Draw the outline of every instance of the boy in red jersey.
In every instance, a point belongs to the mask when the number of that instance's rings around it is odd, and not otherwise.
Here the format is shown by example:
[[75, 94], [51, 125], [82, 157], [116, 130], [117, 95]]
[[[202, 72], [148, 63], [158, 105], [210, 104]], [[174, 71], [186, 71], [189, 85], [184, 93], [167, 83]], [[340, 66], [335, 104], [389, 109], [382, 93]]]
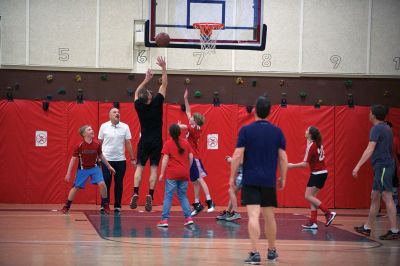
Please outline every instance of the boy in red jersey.
[[317, 220], [317, 208], [322, 210], [326, 218], [326, 226], [330, 226], [337, 213], [329, 211], [327, 207], [316, 197], [319, 191], [323, 188], [328, 175], [328, 172], [324, 162], [325, 156], [322, 144], [322, 137], [319, 130], [315, 127], [311, 126], [306, 130], [305, 136], [307, 139], [307, 148], [303, 162], [294, 164], [289, 162], [288, 169], [293, 168], [310, 167], [311, 173], [305, 194], [305, 199], [310, 202], [311, 210], [311, 216], [309, 222], [301, 227], [305, 229], [318, 229]]
[[186, 88], [184, 95], [185, 107], [187, 116], [189, 121], [189, 125], [186, 125], [178, 123], [179, 126], [188, 130], [187, 139], [192, 148], [193, 152], [194, 159], [190, 169], [190, 178], [193, 183], [194, 187], [195, 200], [193, 204], [193, 210], [191, 214], [192, 216], [196, 215], [204, 209], [204, 206], [200, 202], [200, 184], [206, 197], [206, 203], [208, 208], [207, 212], [213, 212], [215, 209], [215, 205], [211, 198], [209, 190], [207, 185], [204, 179], [207, 175], [203, 165], [200, 159], [199, 152], [198, 143], [202, 132], [201, 127], [204, 123], [205, 119], [203, 115], [199, 113], [194, 113], [192, 117], [190, 110], [190, 106], [188, 100], [188, 91]]
[[169, 129], [169, 132], [172, 139], [165, 142], [162, 151], [163, 156], [162, 161], [161, 172], [159, 178], [160, 182], [165, 178], [165, 193], [162, 211], [162, 220], [156, 225], [159, 227], [168, 227], [168, 221], [173, 197], [176, 190], [184, 214], [185, 220], [184, 225], [194, 224], [191, 215], [189, 202], [187, 198], [187, 191], [189, 176], [190, 166], [193, 160], [193, 156], [191, 148], [188, 142], [184, 139], [180, 138], [181, 132], [180, 126], [176, 124], [172, 124]]
[[75, 148], [71, 159], [65, 179], [68, 183], [74, 166], [79, 157], [79, 163], [74, 184], [69, 193], [66, 204], [61, 211], [65, 214], [69, 211], [71, 204], [78, 190], [83, 189], [88, 178], [91, 176], [91, 184], [96, 184], [99, 186], [102, 199], [101, 205], [104, 211], [107, 215], [110, 211], [107, 196], [107, 188], [103, 178], [102, 172], [98, 165], [98, 158], [101, 158], [102, 162], [106, 165], [110, 172], [115, 174], [115, 170], [111, 166], [103, 155], [102, 152], [100, 143], [94, 140], [94, 131], [91, 126], [85, 125], [79, 128], [79, 134], [83, 137], [83, 141]]

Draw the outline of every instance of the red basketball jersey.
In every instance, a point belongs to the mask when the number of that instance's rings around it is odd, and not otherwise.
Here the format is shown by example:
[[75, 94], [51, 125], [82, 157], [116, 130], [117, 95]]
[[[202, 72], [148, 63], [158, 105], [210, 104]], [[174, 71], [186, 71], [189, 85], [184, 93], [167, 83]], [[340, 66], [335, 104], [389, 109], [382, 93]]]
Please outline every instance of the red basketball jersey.
[[308, 162], [310, 167], [311, 172], [314, 174], [326, 173], [327, 172], [326, 167], [324, 162], [325, 156], [322, 144], [320, 148], [318, 148], [315, 142], [308, 142], [303, 162]]
[[90, 143], [90, 144], [85, 141], [84, 141], [75, 148], [73, 153], [73, 157], [79, 157], [79, 168], [82, 169], [89, 169], [95, 167], [97, 164], [98, 157], [102, 154], [101, 145], [100, 143], [94, 140]]
[[199, 152], [198, 143], [202, 132], [201, 127], [196, 125], [197, 126], [188, 125], [187, 141], [188, 141], [192, 149], [194, 158], [199, 158]]
[[189, 144], [184, 138], [179, 138], [180, 145], [185, 151], [181, 154], [180, 154], [177, 146], [173, 139], [169, 139], [165, 142], [161, 153], [169, 156], [168, 164], [166, 169], [165, 178], [173, 180], [180, 180], [189, 181], [190, 171], [189, 153], [192, 153], [192, 149], [191, 149]]

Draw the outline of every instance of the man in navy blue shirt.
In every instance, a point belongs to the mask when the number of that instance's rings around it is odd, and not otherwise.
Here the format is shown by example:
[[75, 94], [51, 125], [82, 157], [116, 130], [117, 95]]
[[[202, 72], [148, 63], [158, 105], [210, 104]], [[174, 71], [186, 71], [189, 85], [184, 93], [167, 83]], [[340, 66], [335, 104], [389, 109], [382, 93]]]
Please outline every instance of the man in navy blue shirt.
[[277, 164], [279, 163], [281, 175], [278, 181], [278, 185], [280, 189], [284, 188], [285, 184], [288, 160], [285, 150], [286, 145], [284, 136], [281, 130], [268, 122], [266, 117], [270, 114], [271, 105], [269, 101], [266, 97], [261, 96], [257, 99], [256, 106], [255, 122], [241, 128], [236, 148], [232, 157], [230, 180], [230, 187], [235, 190], [235, 178], [239, 165], [243, 159], [242, 200], [242, 204], [247, 206], [248, 218], [249, 216], [248, 229], [252, 245], [252, 250], [245, 262], [251, 264], [258, 264], [261, 260], [258, 250], [260, 231], [259, 217], [261, 211], [265, 221], [265, 230], [268, 241], [268, 252], [267, 256], [268, 260], [273, 261], [278, 257], [275, 244], [276, 234], [276, 223], [274, 215], [274, 208], [277, 207], [276, 186], [276, 174]]
[[360, 167], [371, 157], [374, 174], [373, 184], [371, 196], [371, 204], [367, 224], [355, 227], [354, 229], [359, 233], [369, 236], [371, 232], [371, 228], [375, 221], [375, 218], [379, 210], [381, 194], [386, 206], [389, 221], [391, 228], [386, 234], [379, 237], [382, 240], [390, 240], [400, 238], [399, 229], [397, 225], [396, 210], [392, 196], [392, 181], [395, 169], [395, 164], [392, 151], [393, 135], [389, 126], [384, 122], [387, 112], [387, 107], [380, 105], [372, 105], [369, 118], [373, 126], [370, 131], [369, 143], [362, 156], [353, 171], [353, 176], [357, 177]]

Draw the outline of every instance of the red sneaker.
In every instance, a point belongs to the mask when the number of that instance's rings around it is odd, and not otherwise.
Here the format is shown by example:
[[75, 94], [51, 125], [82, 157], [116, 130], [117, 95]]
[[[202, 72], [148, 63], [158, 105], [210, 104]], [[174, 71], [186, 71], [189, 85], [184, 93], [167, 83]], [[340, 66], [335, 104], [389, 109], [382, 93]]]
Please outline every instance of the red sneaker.
[[61, 211], [63, 214], [67, 214], [69, 212], [69, 208], [66, 206], [64, 206], [61, 210]]
[[104, 204], [103, 208], [103, 212], [108, 215], [108, 213], [109, 215], [111, 211], [109, 205], [109, 204]]
[[187, 226], [185, 225], [190, 225], [194, 223], [193, 219], [190, 217], [189, 217], [185, 219], [185, 221], [184, 225]]
[[157, 225], [157, 227], [168, 227], [168, 220], [161, 220]]

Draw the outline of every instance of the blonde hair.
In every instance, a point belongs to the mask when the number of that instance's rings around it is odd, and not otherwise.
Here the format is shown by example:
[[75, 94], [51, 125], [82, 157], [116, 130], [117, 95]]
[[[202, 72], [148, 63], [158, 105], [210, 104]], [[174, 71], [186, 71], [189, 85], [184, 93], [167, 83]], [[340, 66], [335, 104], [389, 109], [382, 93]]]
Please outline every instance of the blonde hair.
[[79, 129], [79, 133], [83, 138], [83, 134], [88, 127], [92, 127], [89, 125], [84, 125], [80, 127]]
[[197, 112], [193, 114], [193, 118], [197, 125], [201, 127], [205, 122], [205, 117], [200, 113]]

